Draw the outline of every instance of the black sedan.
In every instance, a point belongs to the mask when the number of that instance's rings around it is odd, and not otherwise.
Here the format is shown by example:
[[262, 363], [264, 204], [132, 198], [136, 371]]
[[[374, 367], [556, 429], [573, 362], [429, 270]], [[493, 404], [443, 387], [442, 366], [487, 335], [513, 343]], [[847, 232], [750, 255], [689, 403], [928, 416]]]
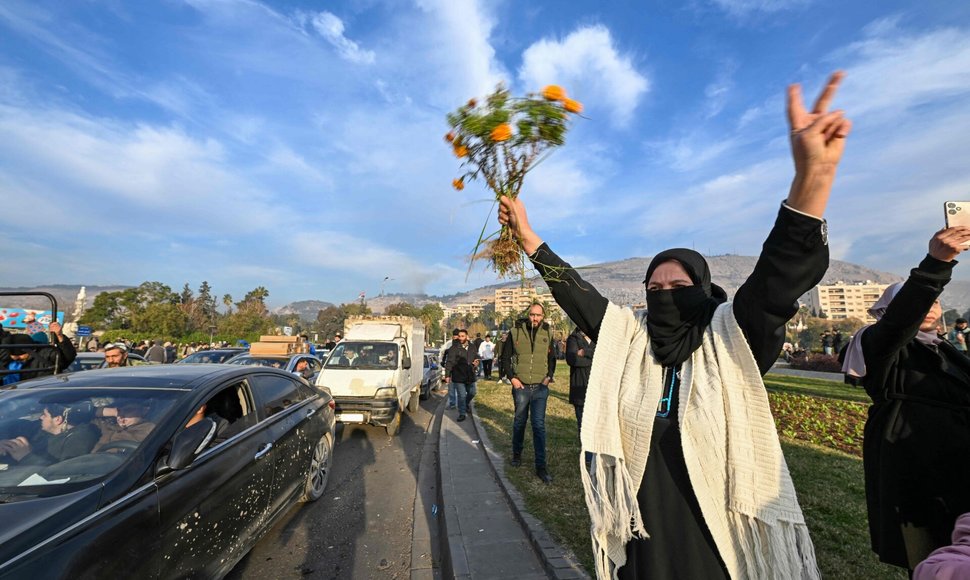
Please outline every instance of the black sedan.
[[197, 351], [177, 361], [176, 364], [215, 364], [222, 363], [236, 356], [247, 352], [247, 350], [242, 348], [226, 348], [224, 349], [214, 349]]
[[295, 501], [314, 501], [323, 495], [329, 474], [334, 440], [334, 404], [330, 395], [291, 373], [264, 367], [217, 365], [161, 365], [99, 370], [48, 377], [20, 383], [15, 389], [0, 391], [0, 563], [0, 578], [171, 578], [224, 576]]

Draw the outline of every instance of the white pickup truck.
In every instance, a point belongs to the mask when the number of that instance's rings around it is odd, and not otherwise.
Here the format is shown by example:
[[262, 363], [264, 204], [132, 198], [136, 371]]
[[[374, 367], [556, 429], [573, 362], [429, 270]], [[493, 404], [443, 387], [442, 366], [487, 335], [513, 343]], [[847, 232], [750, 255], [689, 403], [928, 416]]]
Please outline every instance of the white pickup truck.
[[328, 388], [336, 403], [336, 419], [340, 422], [384, 426], [391, 437], [399, 430], [402, 410], [417, 411], [423, 374], [424, 326], [419, 319], [401, 316], [349, 317], [345, 322], [344, 338], [332, 350], [316, 380], [316, 385]]

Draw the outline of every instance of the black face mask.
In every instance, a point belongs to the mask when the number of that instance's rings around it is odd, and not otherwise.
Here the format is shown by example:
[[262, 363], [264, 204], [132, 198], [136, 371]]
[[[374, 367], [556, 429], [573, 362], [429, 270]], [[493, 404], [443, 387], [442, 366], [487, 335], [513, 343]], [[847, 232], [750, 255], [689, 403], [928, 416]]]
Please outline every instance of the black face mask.
[[644, 282], [648, 282], [655, 269], [662, 263], [673, 260], [681, 264], [695, 286], [668, 290], [647, 291], [646, 296], [648, 313], [647, 318], [648, 334], [651, 340], [651, 347], [658, 362], [665, 366], [676, 366], [686, 361], [701, 344], [704, 332], [709, 324], [718, 305], [726, 301], [727, 296], [724, 290], [710, 282], [710, 273], [706, 261], [699, 253], [687, 249], [672, 249], [658, 254], [650, 264]]

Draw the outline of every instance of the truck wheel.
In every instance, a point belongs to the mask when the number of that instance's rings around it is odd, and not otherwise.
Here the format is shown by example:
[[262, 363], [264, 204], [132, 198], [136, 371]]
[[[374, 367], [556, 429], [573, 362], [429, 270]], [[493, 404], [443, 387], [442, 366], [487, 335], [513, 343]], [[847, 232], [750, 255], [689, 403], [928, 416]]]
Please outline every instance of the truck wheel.
[[408, 413], [413, 413], [417, 411], [419, 406], [420, 393], [421, 393], [420, 386], [419, 389], [415, 391], [412, 391], [409, 400], [407, 407]]
[[397, 411], [394, 416], [390, 423], [388, 423], [385, 427], [388, 436], [391, 437], [395, 436], [399, 429], [401, 421], [402, 411]]
[[430, 381], [426, 384], [428, 390], [424, 389], [425, 385], [423, 384], [419, 390], [419, 396], [420, 400], [426, 400], [430, 398], [431, 392], [431, 386]]

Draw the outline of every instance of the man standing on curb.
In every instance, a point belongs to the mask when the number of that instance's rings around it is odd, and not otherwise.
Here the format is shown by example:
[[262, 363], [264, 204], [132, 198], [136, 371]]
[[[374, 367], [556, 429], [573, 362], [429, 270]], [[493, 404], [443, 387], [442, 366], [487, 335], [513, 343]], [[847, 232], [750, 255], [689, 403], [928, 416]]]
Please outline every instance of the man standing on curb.
[[503, 370], [511, 382], [515, 413], [513, 423], [511, 466], [520, 466], [524, 439], [526, 422], [531, 418], [536, 471], [537, 476], [545, 483], [552, 483], [552, 477], [547, 470], [545, 452], [545, 414], [549, 391], [548, 386], [554, 376], [556, 361], [552, 349], [552, 335], [549, 325], [544, 322], [544, 306], [536, 302], [528, 309], [528, 318], [517, 321], [502, 350]]
[[477, 371], [480, 361], [474, 347], [468, 342], [467, 330], [460, 330], [458, 336], [446, 354], [446, 380], [450, 381], [457, 393], [457, 399], [459, 415], [457, 421], [465, 421], [471, 403], [477, 391]]

